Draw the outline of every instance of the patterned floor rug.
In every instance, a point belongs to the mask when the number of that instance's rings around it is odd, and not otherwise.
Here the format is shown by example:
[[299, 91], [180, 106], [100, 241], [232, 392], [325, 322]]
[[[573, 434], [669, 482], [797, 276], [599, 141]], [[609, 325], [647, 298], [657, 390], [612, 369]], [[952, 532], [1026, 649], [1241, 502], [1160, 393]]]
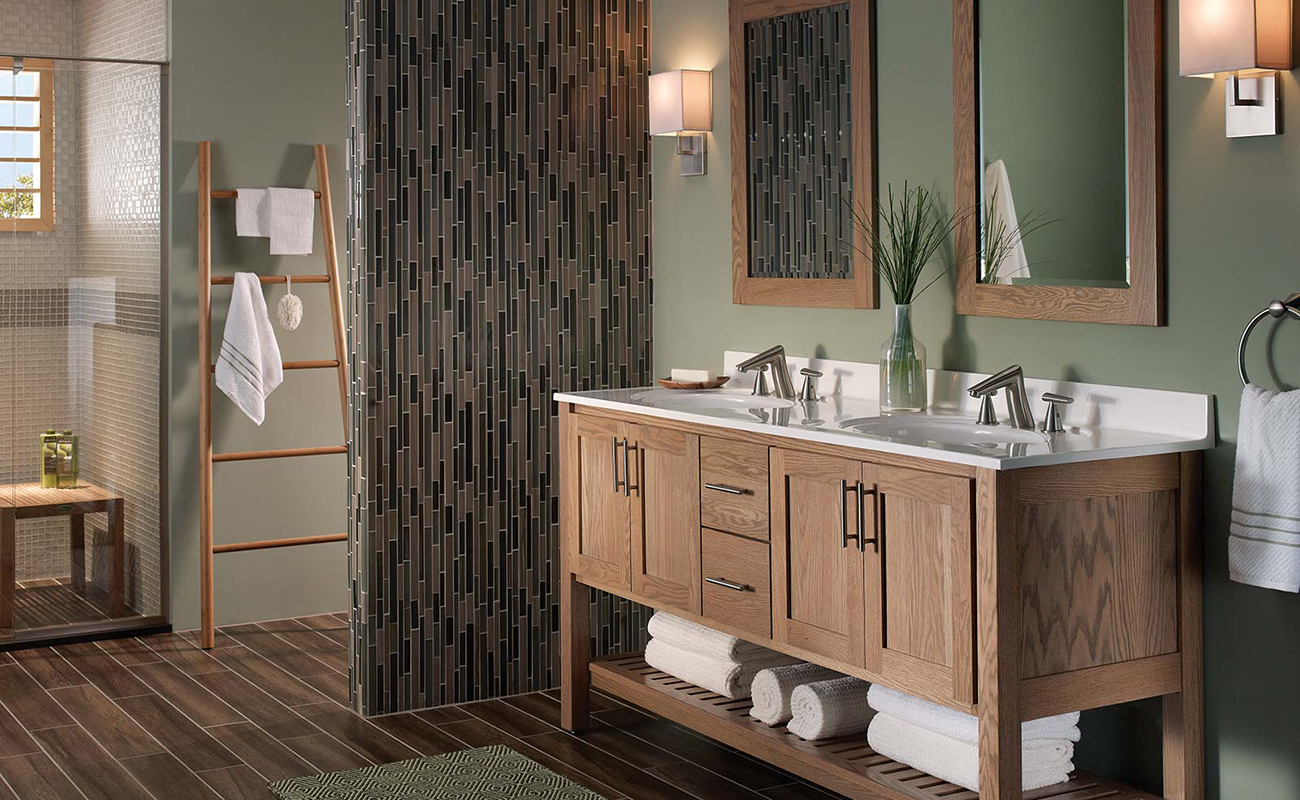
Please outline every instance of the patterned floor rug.
[[540, 800], [606, 800], [600, 796], [553, 772], [506, 746], [496, 745], [458, 751], [442, 755], [281, 781], [270, 784], [269, 789], [282, 800], [457, 800], [504, 800], [516, 798], [536, 798]]

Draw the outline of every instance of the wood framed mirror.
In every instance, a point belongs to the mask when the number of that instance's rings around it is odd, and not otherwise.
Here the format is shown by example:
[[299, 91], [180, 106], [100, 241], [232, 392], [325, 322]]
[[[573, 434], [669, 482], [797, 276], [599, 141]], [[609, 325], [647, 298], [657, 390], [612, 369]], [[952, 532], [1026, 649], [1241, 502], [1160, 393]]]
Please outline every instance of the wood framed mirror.
[[954, 139], [955, 207], [962, 210], [955, 246], [958, 314], [1155, 326], [1164, 324], [1165, 243], [1162, 32], [1163, 0], [1093, 0], [1083, 3], [1054, 0], [953, 0]]
[[875, 218], [875, 146], [873, 66], [873, 0], [731, 0], [729, 5], [733, 283], [733, 304], [816, 307], [878, 308], [878, 284], [864, 237], [854, 230], [848, 204]]

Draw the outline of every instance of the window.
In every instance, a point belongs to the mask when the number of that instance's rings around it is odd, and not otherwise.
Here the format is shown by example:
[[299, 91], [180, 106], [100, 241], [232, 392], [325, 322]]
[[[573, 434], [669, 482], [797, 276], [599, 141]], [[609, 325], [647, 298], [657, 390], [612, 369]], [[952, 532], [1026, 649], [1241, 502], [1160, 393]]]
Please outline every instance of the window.
[[53, 175], [53, 99], [54, 65], [49, 59], [24, 58], [21, 70], [15, 75], [11, 58], [0, 58], [0, 231], [49, 231], [54, 229]]

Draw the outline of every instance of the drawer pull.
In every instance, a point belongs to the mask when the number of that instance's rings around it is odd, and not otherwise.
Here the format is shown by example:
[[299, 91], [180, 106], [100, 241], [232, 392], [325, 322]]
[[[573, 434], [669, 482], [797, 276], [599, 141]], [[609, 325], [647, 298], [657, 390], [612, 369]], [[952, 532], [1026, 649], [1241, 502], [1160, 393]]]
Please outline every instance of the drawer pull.
[[619, 447], [626, 447], [626, 439], [622, 442], [616, 437], [611, 437], [612, 447], [611, 465], [613, 477], [613, 489], [614, 493], [618, 493], [620, 489], [624, 489], [626, 484], [626, 461], [624, 469], [624, 480], [620, 481], [619, 476], [618, 461]]
[[752, 591], [752, 587], [748, 585], [735, 583], [721, 578], [705, 577], [705, 582], [725, 588], [741, 592]]
[[[870, 539], [866, 538], [865, 525], [865, 496], [872, 495], [876, 500], [877, 508], [883, 511], [883, 494], [879, 493], [877, 487], [867, 488], [859, 482], [857, 488], [858, 498], [858, 543], [860, 552], [865, 550], [865, 546], [869, 541], [875, 550], [879, 551], [879, 527], [876, 535]], [[880, 527], [883, 527], [883, 518], [881, 518]]]
[[747, 493], [747, 491], [743, 489], [722, 484], [710, 483], [705, 483], [703, 488], [710, 490], [736, 495], [742, 495]]

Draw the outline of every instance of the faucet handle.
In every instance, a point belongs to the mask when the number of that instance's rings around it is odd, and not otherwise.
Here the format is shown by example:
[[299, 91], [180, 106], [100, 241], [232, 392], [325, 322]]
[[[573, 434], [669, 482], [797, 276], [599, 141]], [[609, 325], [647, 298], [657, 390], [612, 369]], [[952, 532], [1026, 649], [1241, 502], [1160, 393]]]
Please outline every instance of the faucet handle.
[[1047, 404], [1047, 408], [1042, 428], [1045, 433], [1059, 433], [1065, 430], [1062, 418], [1063, 414], [1062, 407], [1073, 403], [1072, 397], [1050, 392], [1045, 392], [1042, 397]]
[[997, 426], [999, 423], [994, 406], [993, 401], [994, 394], [980, 394], [980, 404], [976, 424], [990, 426]]
[[805, 378], [799, 396], [799, 400], [805, 402], [815, 402], [818, 400], [817, 391], [817, 379], [822, 377], [823, 373], [819, 371], [809, 368], [802, 368], [799, 373]]
[[768, 364], [761, 364], [756, 369], [756, 376], [752, 394], [755, 396], [769, 396], [770, 390], [767, 381]]

